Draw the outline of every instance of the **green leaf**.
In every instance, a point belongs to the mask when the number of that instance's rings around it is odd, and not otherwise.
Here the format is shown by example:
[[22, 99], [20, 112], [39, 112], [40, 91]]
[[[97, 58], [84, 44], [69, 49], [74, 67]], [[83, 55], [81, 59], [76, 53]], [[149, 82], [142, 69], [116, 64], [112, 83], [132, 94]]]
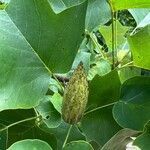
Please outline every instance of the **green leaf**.
[[150, 24], [150, 12], [148, 13], [147, 14], [144, 18], [138, 25], [136, 28], [137, 29], [138, 28], [142, 28]]
[[141, 69], [140, 68], [132, 67], [123, 67], [125, 68], [121, 68], [119, 71], [119, 75], [121, 83], [123, 83], [127, 80], [136, 76], [141, 76]]
[[32, 150], [30, 149], [38, 150], [42, 150], [40, 149], [47, 150], [51, 150], [53, 149], [49, 146], [51, 145], [49, 145], [45, 142], [40, 140], [35, 139], [33, 140], [27, 139], [29, 140], [25, 140], [19, 141], [15, 143], [7, 149], [10, 150], [30, 150], [28, 149]]
[[54, 93], [54, 94], [51, 98], [50, 100], [56, 110], [61, 114], [62, 100], [63, 100], [62, 96], [58, 93]]
[[130, 14], [131, 13], [135, 20], [137, 24], [137, 25], [147, 16], [150, 11], [150, 9], [144, 9], [146, 8], [141, 9], [143, 8], [137, 9], [138, 8], [134, 9], [129, 9]]
[[89, 87], [89, 95], [87, 108], [89, 109], [94, 108], [105, 105], [112, 103], [118, 100], [119, 99], [120, 89], [121, 84], [120, 81], [118, 74], [116, 70], [112, 71], [108, 74], [104, 76], [101, 77], [97, 75], [98, 76], [95, 76], [93, 80], [90, 82]]
[[[70, 127], [70, 125], [62, 121], [62, 123], [56, 128], [48, 128], [45, 126], [41, 125], [40, 128], [46, 132], [51, 133], [49, 134], [54, 134], [57, 140], [57, 147], [58, 149], [62, 149], [62, 146], [65, 140], [66, 136], [68, 132], [68, 130]], [[67, 142], [75, 141], [80, 140], [85, 140], [85, 137], [79, 130], [76, 126], [73, 126], [71, 129]]]
[[6, 3], [0, 1], [0, 10], [6, 9], [4, 8], [8, 5], [6, 4], [4, 4]]
[[149, 1], [145, 0], [140, 1], [142, 0], [125, 0], [127, 1], [121, 0], [109, 0], [109, 2], [110, 2], [112, 6], [114, 11], [125, 9], [134, 8], [149, 8], [150, 6], [150, 5]]
[[136, 138], [134, 142], [133, 141], [133, 145], [137, 146], [138, 147], [142, 150], [150, 150], [150, 133], [143, 133], [143, 134]]
[[111, 13], [109, 5], [106, 0], [89, 0], [88, 3], [86, 18], [85, 25], [87, 30], [91, 32], [92, 30], [100, 25], [107, 23], [111, 18]]
[[[90, 138], [89, 140], [94, 140], [100, 144], [100, 145], [104, 145], [120, 128], [119, 127], [115, 122], [112, 116], [111, 107], [106, 108], [102, 108], [97, 111], [89, 113], [90, 114], [85, 115], [85, 116], [82, 121], [83, 132], [87, 135], [86, 136]], [[89, 94], [88, 109], [94, 108], [97, 109], [97, 107], [101, 106], [102, 107], [106, 107], [108, 106], [104, 106], [108, 104], [108, 105], [119, 99], [120, 87], [121, 84], [120, 83], [119, 77], [117, 71], [113, 71], [108, 74], [102, 77], [98, 76], [95, 76], [95, 77], [91, 82], [89, 85]], [[92, 121], [92, 127], [91, 125], [90, 121], [91, 123]], [[112, 124], [111, 125], [111, 126], [108, 125]], [[99, 130], [99, 135], [98, 133]]]
[[23, 125], [17, 128], [13, 128], [12, 130], [14, 130], [9, 133], [9, 137], [7, 141], [8, 143], [7, 142], [7, 147], [11, 145], [17, 141], [23, 140], [26, 139], [39, 139], [44, 141], [51, 145], [51, 147], [55, 150], [57, 150], [57, 141], [54, 135], [48, 133], [43, 131], [37, 127], [36, 126], [32, 126], [28, 127], [29, 128], [21, 132], [18, 132], [18, 130], [20, 127], [23, 128]]
[[128, 36], [128, 40], [131, 51], [132, 51], [134, 64], [135, 65], [142, 68], [149, 69], [150, 69], [150, 55], [147, 54], [149, 54], [150, 42], [149, 43], [150, 35], [150, 25], [149, 25], [145, 27], [135, 34], [130, 36], [129, 38]]
[[[71, 8], [59, 14], [55, 14], [51, 8], [47, 0], [12, 0], [9, 4], [6, 10], [8, 15], [16, 26], [20, 30], [24, 37], [32, 47], [37, 55], [40, 57], [45, 64], [52, 72], [61, 73], [67, 72], [70, 69], [80, 44], [83, 38], [85, 19], [86, 10], [87, 4], [83, 3], [80, 5]], [[9, 28], [6, 25], [5, 27], [5, 28]]]
[[[7, 148], [7, 144], [8, 140], [7, 142], [8, 138], [8, 130], [6, 129], [7, 130], [1, 131], [0, 132], [0, 150], [5, 150]], [[0, 131], [1, 130], [1, 128], [5, 128], [6, 126], [2, 124], [1, 123], [0, 121]]]
[[55, 13], [57, 14], [71, 7], [79, 5], [87, 0], [48, 0], [48, 1], [52, 8]]
[[[37, 120], [33, 119], [34, 120], [24, 122], [22, 123], [17, 124], [14, 126], [8, 128], [8, 130], [4, 130], [4, 131], [0, 133], [0, 135], [3, 133], [7, 132], [8, 136], [6, 140], [7, 143], [5, 144], [6, 148], [4, 149], [6, 149], [11, 145], [17, 141], [27, 139], [39, 139], [45, 141], [52, 146], [52, 148], [56, 149], [57, 144], [54, 135], [48, 133], [43, 131], [39, 128], [36, 126], [40, 121], [41, 120]], [[24, 110], [20, 109], [16, 110], [7, 110], [0, 112], [0, 124], [2, 124], [5, 126], [0, 129], [2, 129], [5, 127], [9, 126], [19, 121], [24, 120], [28, 118], [31, 118], [35, 116], [35, 113], [33, 109]], [[1, 143], [0, 146], [2, 145]]]
[[84, 141], [74, 141], [69, 143], [62, 149], [65, 150], [80, 150], [78, 149], [85, 150], [94, 150], [90, 144], [88, 142]]
[[101, 146], [102, 146], [115, 134], [120, 130], [120, 128], [118, 124], [117, 124], [113, 118], [112, 113], [112, 106], [109, 106], [102, 108], [85, 114], [81, 122], [81, 129], [85, 135], [88, 141], [92, 141], [92, 140], [97, 142]]
[[130, 128], [135, 130], [139, 130], [139, 131], [143, 130], [143, 128], [145, 124], [150, 118], [150, 100], [149, 102], [150, 97], [149, 92], [150, 94], [150, 78], [148, 77], [135, 77], [126, 81], [122, 86], [120, 101], [116, 104], [114, 106], [113, 111], [113, 115], [118, 124], [125, 128]]
[[86, 73], [89, 71], [90, 67], [90, 59], [91, 53], [82, 51], [82, 49], [80, 49], [80, 50], [77, 54], [74, 61], [72, 66], [72, 70], [75, 70], [80, 62], [82, 61], [83, 63], [84, 68]]
[[150, 148], [149, 141], [150, 143], [150, 121], [147, 121], [149, 122], [145, 125], [144, 129], [144, 133], [137, 137], [133, 143], [133, 145], [139, 146], [138, 147], [142, 150], [149, 150]]
[[0, 96], [1, 100], [0, 107], [0, 111], [7, 109], [11, 109], [24, 108], [24, 109], [31, 108], [37, 105], [42, 97], [44, 96], [48, 88], [48, 84], [50, 76], [47, 69], [45, 67], [42, 63], [38, 56], [35, 53], [35, 52], [29, 44], [24, 38], [23, 36], [18, 30], [5, 11], [0, 11], [0, 46], [0, 69], [1, 67], [0, 74]]
[[88, 77], [86, 77], [90, 80], [92, 80], [93, 79], [95, 75], [103, 76], [109, 73], [110, 71], [111, 73], [111, 66], [109, 62], [107, 61], [109, 60], [101, 59], [99, 60], [95, 63], [93, 67], [91, 67], [88, 73]]
[[133, 137], [138, 136], [136, 135], [140, 133], [137, 131], [135, 131], [130, 129], [124, 128], [126, 129], [123, 129], [118, 132], [105, 144], [101, 150], [125, 150], [126, 148], [126, 146], [129, 142], [134, 141], [130, 138]]
[[1, 0], [1, 2], [8, 3], [11, 1], [9, 0]]
[[89, 143], [91, 144], [94, 150], [99, 150], [103, 147], [101, 146], [95, 141], [90, 141]]
[[47, 98], [46, 96], [44, 100], [43, 98], [43, 100], [36, 108], [36, 109], [38, 112], [42, 117], [43, 124], [44, 123], [46, 124], [48, 128], [54, 128], [58, 127], [61, 123], [61, 116], [59, 112], [55, 109], [53, 105], [50, 101], [50, 97], [48, 95]]
[[[128, 27], [122, 26], [120, 22], [118, 21], [116, 21], [117, 27], [117, 32], [116, 36], [117, 40], [117, 49], [122, 49], [123, 44], [125, 44], [126, 40], [125, 36], [124, 36], [128, 29]], [[111, 51], [112, 47], [112, 37], [111, 39], [112, 35], [112, 30], [111, 26], [101, 26], [99, 29], [101, 33], [104, 37], [106, 41], [106, 43], [110, 51]]]
[[59, 82], [52, 78], [50, 78], [49, 84], [49, 88], [47, 93], [45, 94], [50, 95], [56, 92], [57, 94], [57, 92], [62, 90], [62, 88], [59, 83]]

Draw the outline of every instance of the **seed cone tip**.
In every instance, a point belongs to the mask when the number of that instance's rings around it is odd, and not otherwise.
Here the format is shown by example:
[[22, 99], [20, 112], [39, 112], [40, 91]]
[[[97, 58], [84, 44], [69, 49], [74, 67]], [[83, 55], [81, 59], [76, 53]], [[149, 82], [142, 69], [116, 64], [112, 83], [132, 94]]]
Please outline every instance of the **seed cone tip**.
[[83, 62], [81, 61], [80, 60], [79, 65], [83, 66]]
[[76, 69], [74, 70], [83, 70], [85, 72], [84, 66], [82, 61], [80, 61]]

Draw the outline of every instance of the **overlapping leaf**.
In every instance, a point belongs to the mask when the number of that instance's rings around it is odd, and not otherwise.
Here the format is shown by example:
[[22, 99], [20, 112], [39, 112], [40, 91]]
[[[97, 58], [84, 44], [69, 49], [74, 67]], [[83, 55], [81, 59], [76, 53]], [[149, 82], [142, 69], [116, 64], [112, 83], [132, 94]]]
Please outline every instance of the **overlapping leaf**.
[[0, 97], [1, 101], [0, 106], [0, 111], [7, 109], [11, 109], [24, 108], [24, 109], [31, 108], [38, 105], [40, 101], [43, 97], [47, 91], [51, 74], [50, 70], [57, 72], [65, 72], [69, 70], [76, 54], [76, 52], [82, 39], [82, 34], [84, 31], [84, 21], [86, 9], [86, 4], [84, 3], [78, 6], [69, 9], [61, 14], [57, 15], [51, 10], [50, 6], [46, 0], [25, 0], [27, 1], [19, 0], [11, 0], [5, 11], [0, 11], [0, 68]]
[[0, 69], [1, 67], [0, 74], [0, 111], [6, 109], [29, 108], [36, 106], [39, 102], [41, 97], [46, 93], [48, 86], [50, 75], [48, 71], [35, 53], [35, 52], [18, 29], [14, 24], [8, 15], [5, 11], [0, 11], [0, 46]]
[[149, 40], [150, 38], [150, 25], [147, 25], [147, 26], [143, 28], [138, 32], [136, 34], [132, 35], [129, 38], [128, 36], [129, 45], [133, 55], [133, 60], [135, 65], [142, 68], [146, 69], [150, 69], [150, 60], [149, 62], [150, 58], [149, 52], [150, 44]]
[[90, 82], [89, 87], [89, 99], [87, 107], [87, 111], [84, 116], [81, 122], [81, 128], [83, 132], [86, 136], [89, 141], [95, 141], [101, 146], [103, 146], [120, 128], [118, 124], [115, 121], [112, 116], [112, 106], [114, 102], [118, 100], [119, 96], [120, 88], [120, 82], [117, 71], [115, 70], [102, 77], [98, 76], [98, 75], [94, 77], [94, 79]]
[[85, 150], [94, 150], [90, 144], [88, 142], [84, 141], [74, 141], [69, 143], [62, 149], [65, 150], [76, 150], [80, 149]]
[[[36, 109], [42, 117], [42, 122], [46, 124], [48, 128], [55, 128], [59, 126], [61, 122], [61, 116], [59, 112], [55, 109], [56, 107], [54, 109], [54, 105], [50, 102], [50, 97], [46, 96], [48, 97], [45, 97], [39, 105], [39, 106], [36, 107]], [[55, 100], [57, 100], [56, 98]], [[57, 107], [59, 107], [58, 105]]]
[[79, 5], [87, 0], [48, 0], [48, 1], [50, 4], [53, 10], [56, 14], [61, 12], [71, 7]]
[[120, 81], [118, 74], [119, 73], [115, 70], [113, 71], [112, 71], [108, 74], [104, 76], [98, 76], [98, 75], [94, 77], [92, 81], [90, 82], [89, 87], [89, 96], [87, 108], [87, 109], [91, 110], [90, 109], [98, 107], [112, 103], [118, 100], [119, 99], [120, 89], [121, 84]]
[[107, 23], [111, 18], [111, 13], [109, 5], [106, 0], [89, 0], [88, 3], [86, 18], [86, 24], [85, 26], [87, 30], [91, 32], [92, 30], [100, 25]]
[[149, 150], [150, 148], [150, 143], [149, 145], [150, 141], [150, 133], [144, 133], [138, 137], [137, 138], [134, 142], [134, 146], [135, 145], [142, 150]]
[[[38, 117], [37, 121], [34, 117], [35, 115], [35, 113], [33, 109], [29, 109], [25, 110], [20, 109], [18, 110], [7, 110], [0, 112], [0, 124], [4, 125], [2, 126], [1, 126], [0, 130], [2, 130], [4, 131], [0, 131], [1, 140], [0, 145], [2, 149], [6, 149], [11, 145], [17, 141], [27, 139], [38, 139], [43, 140], [49, 144], [50, 144], [53, 149], [55, 150], [57, 145], [56, 140], [54, 135], [48, 133], [41, 130], [37, 125], [41, 123], [42, 119], [41, 121]], [[29, 122], [29, 120], [15, 125], [16, 126], [12, 126], [11, 125], [16, 123], [16, 122], [25, 120], [31, 118], [32, 118]], [[8, 126], [11, 126], [7, 129]], [[4, 128], [5, 130], [3, 130]]]
[[103, 150], [125, 150], [126, 148], [126, 146], [128, 143], [133, 141], [131, 138], [131, 137], [139, 135], [137, 134], [140, 133], [140, 132], [125, 128], [126, 129], [123, 129], [118, 132], [106, 143], [102, 149]]
[[25, 0], [27, 1], [21, 0], [12, 0], [9, 4], [6, 10], [8, 15], [14, 23], [22, 33], [28, 42], [46, 65], [51, 71], [59, 73], [62, 72], [67, 72], [70, 68], [83, 37], [84, 29], [85, 16], [86, 10], [86, 2], [80, 5], [69, 9], [59, 14], [55, 14], [46, 0]]
[[102, 146], [115, 134], [121, 129], [118, 124], [117, 124], [113, 118], [112, 113], [112, 106], [107, 106], [109, 107], [102, 108], [86, 114], [85, 115], [82, 120], [81, 124], [81, 128], [83, 132], [86, 136], [88, 141], [92, 141], [92, 140], [97, 142], [100, 146]]
[[112, 6], [115, 11], [118, 10], [126, 9], [133, 8], [149, 8], [150, 6], [150, 2], [146, 0], [141, 0], [143, 1], [139, 0], [125, 0], [127, 1], [121, 0], [109, 0], [109, 2], [110, 2]]
[[115, 103], [113, 110], [113, 114], [115, 119], [122, 127], [129, 128], [136, 130], [142, 131], [144, 127], [144, 126], [150, 119], [150, 100], [149, 102], [150, 96], [150, 78], [148, 77], [135, 77], [128, 80], [123, 84], [121, 93], [120, 100], [116, 105]]
[[[68, 130], [70, 127], [70, 125], [62, 121], [62, 123], [56, 128], [47, 128], [47, 126], [41, 125], [40, 128], [46, 132], [51, 133], [49, 134], [54, 134], [57, 140], [57, 147], [58, 149], [62, 149], [63, 144], [65, 140], [66, 136], [68, 132]], [[68, 143], [72, 141], [83, 140], [85, 140], [85, 137], [80, 131], [77, 127], [78, 126], [73, 126], [71, 129], [67, 142]]]
[[150, 14], [150, 9], [146, 8], [148, 9], [143, 8], [142, 10], [142, 8], [138, 9], [137, 8], [135, 9], [129, 9], [130, 14], [131, 13], [135, 20], [138, 25], [148, 14], [149, 12]]
[[19, 141], [15, 143], [7, 149], [10, 150], [19, 150], [19, 149], [23, 150], [32, 149], [41, 150], [42, 149], [47, 150], [51, 150], [53, 149], [49, 146], [51, 145], [49, 145], [45, 142], [40, 140], [35, 139], [33, 140], [28, 139], [26, 140]]

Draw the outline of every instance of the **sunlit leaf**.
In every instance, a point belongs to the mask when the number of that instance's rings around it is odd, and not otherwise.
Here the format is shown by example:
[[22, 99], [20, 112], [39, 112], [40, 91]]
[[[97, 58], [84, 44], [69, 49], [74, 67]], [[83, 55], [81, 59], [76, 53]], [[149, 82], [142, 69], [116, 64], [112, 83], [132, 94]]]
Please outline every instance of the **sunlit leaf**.
[[129, 46], [131, 50], [132, 51], [134, 64], [139, 67], [147, 69], [150, 69], [150, 60], [149, 62], [150, 58], [149, 52], [150, 44], [149, 40], [150, 38], [150, 25], [147, 26], [143, 28], [138, 32], [134, 34], [129, 37], [128, 36]]
[[45, 142], [40, 140], [34, 139], [35, 140], [26, 139], [28, 140], [19, 141], [15, 143], [7, 149], [10, 150], [27, 150], [31, 149], [40, 150], [42, 149], [47, 150], [51, 150], [53, 149], [49, 146], [51, 145], [49, 145]]
[[142, 0], [124, 0], [126, 1], [122, 0], [109, 0], [109, 1], [113, 7], [114, 10], [119, 10], [133, 8], [149, 8], [150, 6], [150, 5], [149, 1], [145, 0], [140, 1]]

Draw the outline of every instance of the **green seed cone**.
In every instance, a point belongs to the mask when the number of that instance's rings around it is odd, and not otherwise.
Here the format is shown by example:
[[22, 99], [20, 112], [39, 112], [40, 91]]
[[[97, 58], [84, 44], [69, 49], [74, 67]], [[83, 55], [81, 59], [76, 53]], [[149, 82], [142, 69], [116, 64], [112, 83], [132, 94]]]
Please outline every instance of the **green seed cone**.
[[78, 123], [81, 119], [84, 113], [86, 106], [88, 98], [88, 92], [89, 94], [88, 88], [88, 84], [85, 72], [83, 67], [83, 63], [81, 62], [78, 66], [76, 70], [74, 71], [73, 75], [69, 81], [65, 89], [64, 94], [62, 108], [62, 117], [64, 121], [70, 124], [74, 124]]

